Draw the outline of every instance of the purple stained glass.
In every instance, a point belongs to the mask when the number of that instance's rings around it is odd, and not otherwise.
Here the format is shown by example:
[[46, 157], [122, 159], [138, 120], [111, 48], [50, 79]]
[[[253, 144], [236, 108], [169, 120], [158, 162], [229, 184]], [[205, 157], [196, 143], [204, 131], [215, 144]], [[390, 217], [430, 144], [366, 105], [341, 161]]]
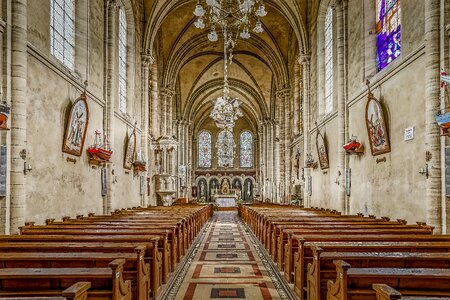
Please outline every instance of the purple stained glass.
[[377, 5], [376, 9], [377, 25], [376, 23], [377, 43], [377, 57], [376, 61], [377, 65], [377, 70], [379, 71], [383, 69], [399, 56], [401, 52], [401, 17], [400, 0], [376, 0]]
[[208, 132], [204, 131], [199, 134], [198, 145], [198, 166], [201, 168], [209, 168], [211, 167], [212, 155], [212, 149], [211, 134]]
[[251, 133], [247, 131], [245, 131], [241, 133], [240, 138], [240, 166], [243, 168], [252, 168], [253, 166], [253, 137]]

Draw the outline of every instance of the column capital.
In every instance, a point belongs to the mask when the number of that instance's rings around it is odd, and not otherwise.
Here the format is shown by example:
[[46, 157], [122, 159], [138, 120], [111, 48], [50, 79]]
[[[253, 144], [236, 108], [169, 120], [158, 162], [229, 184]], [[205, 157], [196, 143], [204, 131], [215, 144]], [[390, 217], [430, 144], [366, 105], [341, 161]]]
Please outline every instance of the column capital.
[[333, 0], [331, 3], [331, 7], [335, 10], [339, 9], [343, 9], [347, 1], [348, 0]]
[[143, 53], [142, 55], [141, 53], [141, 60], [143, 67], [147, 68], [155, 62], [153, 61], [155, 61], [153, 56], [147, 53]]
[[303, 53], [299, 54], [297, 60], [298, 58], [298, 63], [304, 65], [309, 65], [310, 63], [311, 58], [311, 54], [310, 53], [306, 53], [302, 52]]
[[119, 2], [116, 0], [106, 0], [107, 6], [109, 8], [113, 10], [118, 10], [119, 6]]
[[289, 95], [290, 93], [290, 89], [288, 86], [287, 88], [283, 88], [276, 91], [276, 95], [277, 99], [279, 97], [284, 97]]
[[164, 88], [163, 87], [160, 91], [161, 95], [165, 96], [163, 97], [171, 98], [176, 94], [175, 90], [172, 89], [168, 87]]

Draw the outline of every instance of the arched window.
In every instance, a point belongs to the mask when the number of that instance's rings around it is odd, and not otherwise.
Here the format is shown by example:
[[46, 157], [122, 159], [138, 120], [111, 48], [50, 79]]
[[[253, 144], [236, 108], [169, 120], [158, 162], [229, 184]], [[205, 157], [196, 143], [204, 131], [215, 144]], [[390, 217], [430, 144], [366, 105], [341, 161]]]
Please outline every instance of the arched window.
[[119, 67], [118, 71], [119, 75], [119, 110], [124, 113], [126, 113], [127, 103], [126, 95], [127, 93], [127, 64], [126, 66], [127, 58], [127, 25], [125, 11], [122, 6], [119, 10]]
[[376, 13], [377, 53], [377, 57], [376, 59], [377, 67], [378, 72], [387, 66], [401, 54], [401, 19], [400, 0], [376, 0]]
[[75, 18], [75, 5], [74, 0], [50, 0], [51, 19], [50, 22], [51, 46], [51, 54], [67, 67], [72, 70], [74, 69], [74, 54]]
[[208, 132], [204, 131], [199, 134], [198, 143], [198, 167], [203, 168], [210, 168], [212, 164], [212, 149], [211, 134]]
[[330, 113], [333, 109], [333, 10], [331, 6], [327, 8], [327, 13], [325, 19], [325, 80], [325, 114]]
[[253, 166], [253, 137], [251, 133], [247, 131], [245, 131], [241, 133], [240, 138], [240, 166], [243, 168], [252, 168]]
[[218, 138], [216, 144], [218, 159], [218, 166], [228, 168], [233, 166], [234, 154], [234, 149], [236, 146], [233, 134], [230, 130], [224, 129], [219, 133]]

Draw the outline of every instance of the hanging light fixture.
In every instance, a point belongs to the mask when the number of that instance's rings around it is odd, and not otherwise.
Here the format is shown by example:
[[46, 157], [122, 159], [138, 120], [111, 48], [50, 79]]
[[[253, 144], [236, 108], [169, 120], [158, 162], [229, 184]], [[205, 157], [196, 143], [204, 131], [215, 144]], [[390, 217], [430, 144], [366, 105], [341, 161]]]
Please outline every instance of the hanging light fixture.
[[202, 29], [206, 27], [205, 20], [207, 20], [210, 29], [208, 35], [208, 40], [214, 42], [218, 40], [218, 35], [216, 28], [222, 29], [224, 42], [224, 80], [223, 95], [213, 100], [214, 106], [210, 115], [214, 120], [219, 128], [232, 130], [237, 119], [243, 116], [242, 112], [240, 108], [241, 102], [238, 98], [229, 97], [228, 68], [232, 61], [232, 50], [236, 44], [237, 38], [248, 39], [251, 37], [250, 30], [252, 20], [256, 20], [253, 32], [261, 34], [264, 30], [260, 18], [267, 15], [263, 0], [207, 0], [202, 4], [203, 1], [199, 0], [194, 10], [194, 14], [197, 18], [194, 24], [197, 28]]

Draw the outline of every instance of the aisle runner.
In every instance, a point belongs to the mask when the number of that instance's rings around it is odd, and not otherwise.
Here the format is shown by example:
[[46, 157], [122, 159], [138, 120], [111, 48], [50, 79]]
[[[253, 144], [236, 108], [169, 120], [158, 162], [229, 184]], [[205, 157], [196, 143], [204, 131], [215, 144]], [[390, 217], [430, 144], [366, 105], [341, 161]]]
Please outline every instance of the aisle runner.
[[273, 276], [273, 272], [268, 272], [265, 267], [252, 242], [251, 238], [237, 216], [236, 212], [224, 212], [217, 212], [194, 258], [180, 287], [175, 299], [191, 300], [208, 299], [289, 299], [283, 291], [279, 294], [269, 274]]

